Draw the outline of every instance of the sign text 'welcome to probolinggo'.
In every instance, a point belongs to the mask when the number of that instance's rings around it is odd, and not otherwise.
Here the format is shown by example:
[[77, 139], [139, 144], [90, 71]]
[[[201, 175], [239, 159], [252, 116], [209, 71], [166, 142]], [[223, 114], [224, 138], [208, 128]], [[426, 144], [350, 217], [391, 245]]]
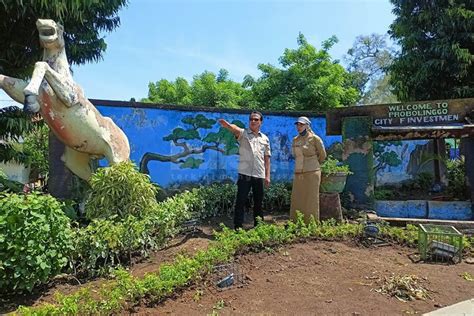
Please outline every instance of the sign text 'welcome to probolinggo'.
[[374, 116], [373, 124], [377, 126], [409, 126], [432, 125], [448, 125], [460, 122], [460, 115], [456, 108], [450, 107], [449, 102], [425, 102], [423, 103], [404, 104], [396, 105], [386, 105], [386, 109], [379, 111]]

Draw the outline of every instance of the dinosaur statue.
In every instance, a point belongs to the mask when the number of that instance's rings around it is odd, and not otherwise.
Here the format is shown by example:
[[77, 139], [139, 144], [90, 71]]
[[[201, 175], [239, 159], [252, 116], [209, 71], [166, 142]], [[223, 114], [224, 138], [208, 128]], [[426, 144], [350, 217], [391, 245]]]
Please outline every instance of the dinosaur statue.
[[110, 164], [114, 164], [129, 159], [130, 149], [127, 137], [119, 127], [109, 117], [103, 117], [85, 96], [81, 87], [73, 80], [66, 54], [62, 25], [52, 20], [38, 19], [36, 23], [39, 34], [40, 45], [44, 48], [42, 61], [36, 62], [31, 80], [27, 82], [23, 80], [0, 75], [0, 86], [11, 98], [20, 103], [24, 104], [24, 111], [35, 113], [39, 111], [51, 130], [65, 146], [65, 150], [61, 158], [69, 169], [80, 178], [88, 180], [92, 172], [91, 159], [106, 158]]

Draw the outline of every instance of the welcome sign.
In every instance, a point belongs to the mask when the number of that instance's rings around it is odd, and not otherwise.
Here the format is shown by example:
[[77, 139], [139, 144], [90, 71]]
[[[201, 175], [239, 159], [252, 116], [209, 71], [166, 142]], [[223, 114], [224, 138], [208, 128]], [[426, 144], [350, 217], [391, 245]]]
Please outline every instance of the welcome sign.
[[463, 117], [461, 109], [458, 107], [451, 105], [448, 100], [443, 102], [430, 102], [394, 105], [387, 105], [384, 112], [382, 109], [376, 112], [373, 118], [373, 124], [376, 126], [404, 126], [437, 125], [441, 125], [457, 123], [461, 122]]
[[353, 106], [328, 110], [326, 114], [327, 126], [327, 135], [341, 135], [342, 120], [347, 117], [370, 117], [372, 120], [372, 125], [377, 128], [390, 127], [445, 126], [451, 126], [463, 124], [467, 124], [466, 117], [474, 115], [474, 98], [467, 98], [465, 99], [457, 99], [426, 101], [418, 101], [394, 104], [389, 104], [358, 106]]

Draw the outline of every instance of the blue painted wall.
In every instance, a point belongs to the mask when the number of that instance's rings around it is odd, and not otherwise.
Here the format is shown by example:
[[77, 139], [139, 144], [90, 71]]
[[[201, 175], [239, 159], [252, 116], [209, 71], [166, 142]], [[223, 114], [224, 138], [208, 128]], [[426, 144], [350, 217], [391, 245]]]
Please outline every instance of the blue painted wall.
[[[172, 141], [163, 140], [176, 128], [180, 128], [184, 130], [193, 129], [191, 125], [182, 122], [187, 118], [202, 115], [208, 119], [216, 120], [222, 117], [230, 122], [237, 120], [248, 126], [248, 113], [221, 113], [201, 111], [191, 111], [150, 108], [119, 107], [96, 104], [97, 108], [102, 114], [111, 118], [127, 134], [131, 148], [131, 159], [138, 165], [145, 153], [150, 152], [170, 157], [183, 151], [183, 147], [174, 145]], [[152, 161], [148, 163], [149, 173], [153, 182], [157, 183], [164, 188], [191, 182], [196, 183], [207, 183], [227, 179], [235, 180], [237, 175], [238, 155], [225, 155], [215, 150], [208, 150], [203, 153], [187, 156], [182, 159], [192, 158], [204, 161], [196, 168], [185, 168], [179, 163]], [[265, 115], [261, 130], [270, 138], [272, 152], [271, 163], [271, 171], [272, 181], [291, 181], [294, 167], [294, 160], [291, 154], [291, 142], [296, 133], [294, 124], [296, 116]], [[341, 142], [341, 136], [325, 136], [326, 122], [324, 117], [311, 117], [313, 130], [322, 137], [324, 143], [327, 148], [336, 142]], [[186, 140], [188, 147], [198, 148], [209, 143], [203, 141], [206, 135], [219, 132], [220, 127], [219, 123], [215, 122], [210, 129], [201, 128], [197, 129], [200, 139]], [[220, 144], [219, 148], [223, 149], [224, 145]]]
[[[189, 148], [200, 148], [204, 145], [211, 145], [203, 139], [211, 133], [217, 133], [221, 127], [216, 120], [222, 117], [230, 122], [237, 120], [248, 126], [248, 112], [240, 111], [223, 111], [219, 113], [214, 110], [195, 110], [191, 108], [151, 107], [134, 107], [122, 102], [121, 106], [111, 106], [109, 101], [96, 100], [94, 103], [102, 114], [112, 118], [118, 126], [122, 128], [128, 137], [131, 148], [131, 158], [138, 166], [144, 154], [148, 152], [170, 157], [180, 153], [184, 150], [182, 146], [177, 146], [170, 140], [163, 139], [173, 133], [174, 129], [180, 128], [184, 131], [189, 130], [197, 131], [193, 138], [185, 141]], [[154, 160], [148, 163], [149, 173], [153, 182], [157, 183], [163, 187], [178, 186], [186, 183], [200, 183], [204, 184], [226, 179], [236, 180], [238, 161], [238, 155], [226, 155], [215, 150], [208, 150], [203, 153], [191, 155], [181, 158], [181, 160], [194, 159], [193, 169], [181, 163], [166, 162]], [[298, 115], [288, 115], [271, 114], [265, 115], [262, 130], [270, 139], [272, 149], [271, 166], [272, 181], [291, 181], [294, 167], [294, 160], [291, 154], [291, 142], [296, 133], [294, 125], [295, 120]], [[383, 166], [376, 172], [377, 186], [389, 183], [394, 184], [415, 177], [416, 173], [409, 172], [410, 157], [417, 147], [424, 145], [428, 141], [391, 142], [383, 147], [384, 154], [396, 153], [399, 163]], [[324, 116], [311, 117], [313, 130], [322, 138], [327, 149], [341, 141], [341, 136], [325, 136], [326, 121]], [[195, 118], [201, 116], [212, 121], [210, 128], [193, 128], [190, 124], [186, 124], [186, 118]], [[225, 149], [225, 145], [219, 144], [219, 150]], [[375, 167], [380, 161], [375, 157]], [[417, 169], [412, 166], [410, 170]]]

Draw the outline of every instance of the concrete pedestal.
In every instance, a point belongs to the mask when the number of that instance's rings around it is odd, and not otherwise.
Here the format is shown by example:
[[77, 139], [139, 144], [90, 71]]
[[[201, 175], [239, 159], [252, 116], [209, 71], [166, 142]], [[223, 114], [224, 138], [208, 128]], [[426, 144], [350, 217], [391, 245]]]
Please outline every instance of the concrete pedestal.
[[342, 214], [342, 210], [341, 206], [340, 197], [338, 193], [320, 193], [320, 221], [331, 219], [335, 219], [339, 222], [343, 220]]

